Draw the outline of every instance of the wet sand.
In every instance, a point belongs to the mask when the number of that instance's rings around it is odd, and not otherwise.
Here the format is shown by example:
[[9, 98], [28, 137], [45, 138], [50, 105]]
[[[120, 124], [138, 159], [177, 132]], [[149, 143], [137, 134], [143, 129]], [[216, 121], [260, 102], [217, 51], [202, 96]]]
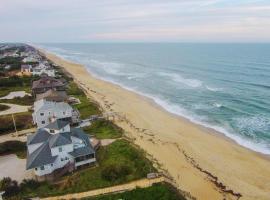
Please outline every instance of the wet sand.
[[144, 149], [161, 170], [174, 180], [177, 187], [183, 191], [198, 199], [258, 199], [265, 200], [270, 198], [270, 163], [269, 158], [238, 145], [234, 142], [221, 136], [220, 134], [208, 129], [192, 123], [187, 120], [171, 114], [165, 111], [148, 99], [118, 86], [96, 78], [91, 75], [82, 65], [72, 63], [47, 52], [46, 56], [55, 63], [61, 66], [74, 77], [75, 81], [85, 90], [88, 96], [98, 102], [105, 113], [109, 113], [116, 123], [126, 131], [126, 136], [130, 138], [134, 143]]

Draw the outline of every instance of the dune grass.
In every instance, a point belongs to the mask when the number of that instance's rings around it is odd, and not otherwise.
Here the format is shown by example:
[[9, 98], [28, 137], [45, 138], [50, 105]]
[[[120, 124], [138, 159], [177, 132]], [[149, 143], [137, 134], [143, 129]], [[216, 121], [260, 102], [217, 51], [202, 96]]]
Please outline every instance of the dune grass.
[[104, 195], [96, 197], [86, 198], [82, 200], [121, 200], [119, 199], [128, 200], [185, 200], [185, 198], [177, 191], [171, 186], [167, 184], [163, 183], [159, 183], [147, 188], [137, 188], [131, 191], [115, 194]]
[[113, 139], [120, 138], [123, 134], [123, 130], [112, 122], [108, 120], [102, 119], [98, 119], [100, 120], [93, 121], [91, 125], [83, 128], [83, 130], [87, 133], [95, 136], [96, 138], [101, 139]]
[[83, 91], [83, 90], [80, 89], [75, 82], [71, 81], [70, 81], [68, 85], [68, 87], [67, 94], [76, 98], [80, 99], [81, 103], [73, 106], [76, 108], [77, 108], [80, 113], [80, 115], [81, 119], [85, 119], [91, 116], [92, 115], [97, 115], [101, 113], [97, 104], [89, 99], [87, 97]]

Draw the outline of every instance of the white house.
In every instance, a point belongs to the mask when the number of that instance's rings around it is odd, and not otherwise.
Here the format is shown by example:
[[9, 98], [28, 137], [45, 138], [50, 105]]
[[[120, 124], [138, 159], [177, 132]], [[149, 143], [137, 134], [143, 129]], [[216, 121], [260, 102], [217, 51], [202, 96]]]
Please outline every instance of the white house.
[[71, 128], [68, 122], [60, 120], [57, 120], [38, 130], [35, 134], [27, 137], [27, 159], [26, 170], [34, 169], [34, 173], [38, 179], [43, 180], [48, 178], [54, 178], [61, 172], [61, 174], [72, 171], [83, 165], [95, 163], [96, 161], [95, 151], [90, 142], [88, 135], [84, 133], [81, 129], [75, 128]]
[[40, 63], [40, 64], [32, 69], [32, 74], [35, 75], [40, 76], [42, 74], [46, 74], [51, 77], [55, 77], [55, 70], [49, 66], [42, 63]]
[[57, 119], [61, 119], [67, 121], [71, 123], [77, 123], [79, 120], [79, 112], [68, 104], [64, 102], [60, 102], [48, 101], [44, 100], [46, 99], [42, 99], [37, 101], [34, 103], [34, 111], [32, 115], [34, 124], [37, 124], [38, 128], [42, 128], [49, 124], [51, 122]]
[[38, 56], [34, 55], [29, 55], [31, 56], [26, 57], [22, 60], [24, 63], [31, 62], [38, 62], [39, 60]]

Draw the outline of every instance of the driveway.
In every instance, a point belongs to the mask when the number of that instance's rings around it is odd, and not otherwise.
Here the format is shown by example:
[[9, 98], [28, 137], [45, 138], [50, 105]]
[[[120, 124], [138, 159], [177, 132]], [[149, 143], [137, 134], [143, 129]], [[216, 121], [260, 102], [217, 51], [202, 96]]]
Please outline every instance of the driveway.
[[15, 114], [16, 113], [27, 112], [28, 110], [31, 106], [23, 106], [15, 104], [0, 103], [3, 105], [6, 105], [10, 107], [10, 108], [4, 111], [1, 111], [0, 114], [1, 115]]
[[0, 156], [0, 180], [4, 178], [5, 177], [9, 177], [14, 180], [18, 181], [19, 183], [24, 179], [29, 179], [33, 178], [33, 176], [31, 170], [30, 171], [26, 171], [26, 159], [20, 159], [14, 154], [9, 154], [11, 155]]
[[12, 99], [16, 97], [24, 97], [26, 95], [31, 95], [29, 94], [24, 91], [14, 91], [16, 92], [11, 92], [7, 95], [3, 97], [0, 98], [1, 99]]

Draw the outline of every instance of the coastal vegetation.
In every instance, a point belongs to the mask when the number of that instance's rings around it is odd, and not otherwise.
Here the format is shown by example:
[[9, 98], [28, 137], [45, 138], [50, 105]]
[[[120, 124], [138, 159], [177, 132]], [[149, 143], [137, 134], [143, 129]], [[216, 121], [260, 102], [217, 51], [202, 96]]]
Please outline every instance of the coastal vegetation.
[[96, 138], [101, 139], [113, 139], [120, 138], [123, 134], [123, 130], [111, 121], [104, 119], [99, 119], [95, 121], [93, 121], [91, 125], [83, 128], [83, 130], [87, 133], [95, 136]]
[[[13, 114], [16, 123], [16, 127], [18, 131], [25, 129], [28, 129], [33, 127], [32, 120], [32, 115], [30, 112], [27, 112], [23, 113]], [[15, 129], [12, 117], [12, 115], [2, 115], [4, 116], [0, 116], [0, 135], [6, 134], [11, 132], [15, 132]]]
[[38, 187], [34, 189], [30, 187], [22, 189], [18, 195], [21, 197], [48, 196], [62, 195], [63, 194], [81, 192], [94, 189], [107, 187], [139, 179], [146, 177], [147, 173], [154, 172], [157, 170], [152, 166], [152, 163], [146, 158], [144, 152], [136, 148], [129, 142], [125, 140], [121, 139], [116, 141], [109, 145], [101, 148], [97, 151], [98, 166], [94, 167], [86, 168], [74, 172], [74, 174], [65, 176], [55, 184], [50, 183], [46, 182], [42, 182]]
[[9, 109], [10, 107], [6, 105], [0, 104], [0, 111], [4, 111]]
[[26, 144], [25, 142], [17, 141], [5, 141], [7, 142], [0, 143], [0, 156], [1, 156], [9, 154], [15, 154], [20, 158], [26, 158]]
[[177, 192], [172, 186], [164, 183], [159, 183], [161, 184], [154, 184], [153, 186], [146, 188], [137, 188], [134, 190], [116, 194], [104, 195], [96, 197], [88, 198], [83, 199], [85, 200], [117, 200], [122, 199], [133, 200], [137, 200], [141, 199], [146, 200], [184, 200], [186, 199]]
[[[8, 103], [20, 105], [24, 105], [28, 106], [33, 105], [35, 100], [33, 96], [27, 95], [23, 96], [25, 97], [16, 97], [12, 99], [2, 99], [1, 98], [0, 103]], [[1, 106], [0, 108], [1, 110]]]
[[79, 99], [81, 103], [74, 105], [75, 109], [76, 107], [80, 113], [80, 115], [81, 119], [85, 119], [91, 116], [92, 115], [97, 115], [101, 113], [97, 104], [90, 99], [88, 99], [83, 90], [79, 88], [75, 82], [74, 81], [70, 81], [68, 85], [68, 87], [67, 94], [74, 97]]
[[25, 91], [29, 93], [31, 93], [31, 85], [33, 80], [36, 80], [37, 77], [30, 77], [26, 76], [20, 77], [16, 76], [12, 76], [8, 78], [1, 78], [0, 81], [0, 97], [7, 95], [11, 92], [18, 91]]

